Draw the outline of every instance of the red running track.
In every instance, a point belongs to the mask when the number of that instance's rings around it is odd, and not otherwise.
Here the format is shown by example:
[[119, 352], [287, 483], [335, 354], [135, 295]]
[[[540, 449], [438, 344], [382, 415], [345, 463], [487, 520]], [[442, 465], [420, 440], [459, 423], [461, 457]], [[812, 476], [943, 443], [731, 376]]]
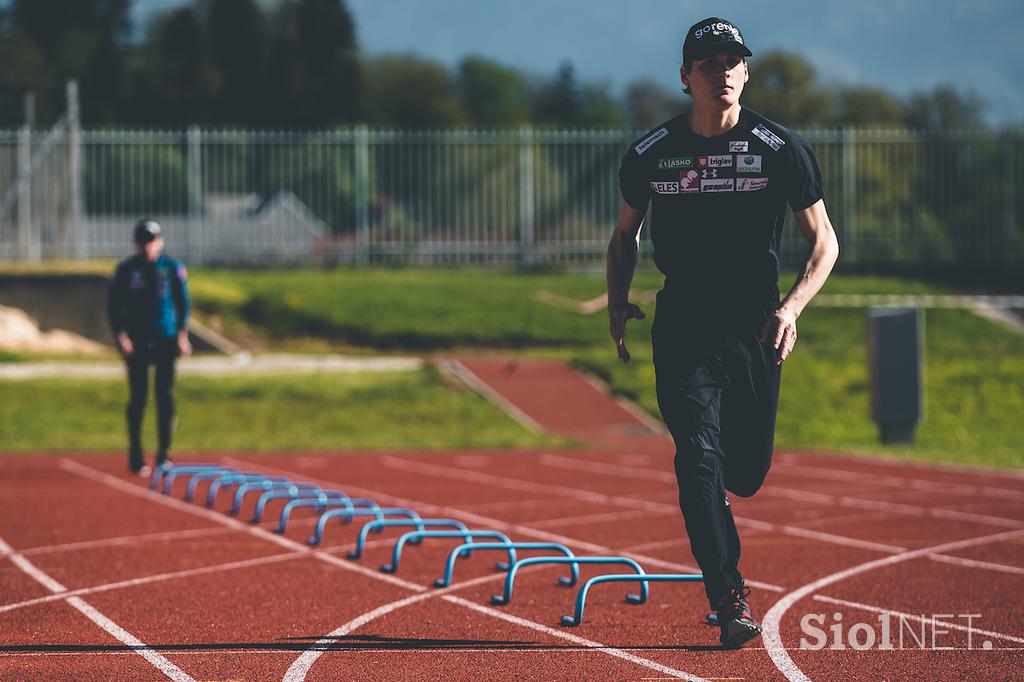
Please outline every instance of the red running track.
[[[556, 586], [557, 567], [523, 572], [509, 607], [490, 606], [504, 575], [493, 571], [494, 556], [480, 554], [458, 563], [452, 587], [430, 588], [454, 542], [434, 540], [406, 549], [397, 575], [379, 573], [400, 531], [375, 535], [362, 560], [345, 559], [360, 526], [331, 525], [320, 549], [304, 547], [314, 515], [299, 514], [284, 538], [226, 516], [226, 494], [215, 511], [181, 501], [181, 485], [165, 498], [124, 474], [123, 456], [9, 457], [0, 460], [0, 679], [359, 680], [651, 679], [814, 680], [1023, 679], [1024, 630], [1018, 594], [1024, 580], [1024, 476], [836, 455], [781, 452], [759, 495], [732, 501], [744, 541], [743, 571], [754, 588], [751, 603], [766, 625], [765, 637], [738, 651], [719, 650], [716, 630], [702, 623], [707, 604], [699, 585], [653, 584], [649, 603], [635, 607], [622, 602], [623, 586], [600, 586], [591, 593], [581, 627], [562, 628], [559, 617], [571, 613], [575, 590]], [[214, 459], [230, 465], [322, 484], [429, 515], [462, 520], [472, 528], [499, 530], [520, 541], [559, 540], [579, 554], [629, 555], [651, 572], [694, 571], [676, 500], [671, 443], [631, 409], [610, 399], [598, 384], [556, 363], [474, 360], [461, 365], [496, 400], [531, 424], [588, 442], [585, 448], [563, 451], [501, 451], [225, 454]], [[801, 619], [821, 613], [826, 649], [800, 627]], [[880, 615], [888, 613], [894, 650], [879, 649]], [[864, 644], [870, 629], [877, 642], [865, 651], [849, 647], [850, 631]], [[845, 648], [830, 650], [836, 625]], [[612, 570], [584, 567], [584, 577]], [[254, 496], [239, 518], [250, 516]]]

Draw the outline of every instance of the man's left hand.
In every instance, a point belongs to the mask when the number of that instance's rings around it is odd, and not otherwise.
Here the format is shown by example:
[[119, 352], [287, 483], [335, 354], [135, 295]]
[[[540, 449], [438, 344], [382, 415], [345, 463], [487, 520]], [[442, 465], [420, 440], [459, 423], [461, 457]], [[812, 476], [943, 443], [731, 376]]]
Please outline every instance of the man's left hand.
[[777, 364], [781, 365], [792, 351], [797, 338], [796, 319], [796, 314], [783, 307], [775, 311], [766, 322], [759, 339], [763, 342], [771, 342], [776, 351]]
[[180, 331], [177, 337], [177, 345], [179, 353], [183, 357], [190, 356], [192, 353], [192, 348], [187, 331]]

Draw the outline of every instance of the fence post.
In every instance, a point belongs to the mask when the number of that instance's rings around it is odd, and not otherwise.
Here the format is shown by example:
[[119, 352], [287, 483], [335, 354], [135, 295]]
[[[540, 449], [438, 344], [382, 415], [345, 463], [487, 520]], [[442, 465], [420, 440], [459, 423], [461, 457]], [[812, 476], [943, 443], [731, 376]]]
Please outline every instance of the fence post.
[[203, 240], [204, 236], [201, 232], [201, 217], [203, 201], [201, 148], [202, 136], [201, 129], [197, 126], [190, 126], [186, 133], [186, 140], [187, 176], [186, 180], [188, 217], [185, 244], [185, 252], [188, 260], [198, 264], [202, 262], [204, 257]]
[[842, 131], [843, 205], [843, 240], [844, 260], [853, 263], [857, 261], [857, 235], [856, 214], [857, 210], [856, 187], [856, 175], [857, 171], [856, 156], [856, 132], [854, 128], [846, 127]]
[[78, 85], [76, 80], [69, 80], [66, 87], [68, 111], [68, 141], [69, 219], [68, 224], [72, 246], [72, 257], [77, 260], [81, 260], [86, 256], [85, 249], [85, 236], [83, 232], [82, 217], [81, 135], [80, 116], [78, 93]]
[[535, 261], [535, 215], [534, 178], [534, 138], [533, 129], [529, 126], [525, 126], [520, 129], [519, 142], [519, 173], [520, 195], [520, 262], [525, 265], [532, 265]]
[[358, 125], [355, 130], [355, 146], [354, 150], [355, 172], [355, 211], [356, 233], [356, 252], [355, 256], [357, 264], [366, 266], [369, 262], [369, 200], [369, 131], [366, 125]]
[[17, 194], [17, 257], [21, 260], [37, 262], [42, 255], [37, 247], [39, 241], [33, 240], [32, 229], [31, 154], [31, 142], [32, 132], [27, 122], [19, 131], [18, 135], [16, 183], [18, 183]]

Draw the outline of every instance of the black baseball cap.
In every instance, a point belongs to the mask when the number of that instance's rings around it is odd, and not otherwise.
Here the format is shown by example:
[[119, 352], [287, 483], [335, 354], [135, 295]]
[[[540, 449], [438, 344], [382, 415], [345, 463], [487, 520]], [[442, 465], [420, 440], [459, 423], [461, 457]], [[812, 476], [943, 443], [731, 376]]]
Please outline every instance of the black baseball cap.
[[159, 223], [151, 219], [146, 218], [141, 220], [135, 225], [133, 233], [134, 241], [139, 244], [149, 243], [158, 237], [162, 236], [162, 230]]
[[710, 17], [694, 24], [688, 31], [683, 44], [683, 63], [704, 59], [720, 51], [731, 51], [746, 57], [752, 56], [751, 51], [746, 47], [745, 42], [739, 29], [735, 24], [719, 17]]

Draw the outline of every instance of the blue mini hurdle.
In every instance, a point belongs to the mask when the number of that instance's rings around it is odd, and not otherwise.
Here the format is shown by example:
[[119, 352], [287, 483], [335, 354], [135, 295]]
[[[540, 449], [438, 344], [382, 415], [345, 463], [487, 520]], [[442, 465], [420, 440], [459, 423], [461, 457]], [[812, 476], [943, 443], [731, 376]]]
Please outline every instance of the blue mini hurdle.
[[374, 503], [371, 507], [359, 507], [347, 506], [343, 509], [335, 509], [323, 512], [319, 517], [314, 534], [306, 540], [308, 545], [313, 546], [320, 544], [326, 529], [328, 519], [336, 517], [342, 517], [342, 522], [349, 523], [354, 516], [374, 516], [377, 521], [384, 521], [386, 516], [398, 516], [405, 517], [415, 522], [422, 521], [418, 513], [406, 508], [382, 508]]
[[[627, 565], [634, 569], [638, 575], [645, 575], [644, 570], [637, 562], [626, 557], [533, 557], [521, 560], [512, 565], [505, 579], [503, 595], [494, 595], [491, 599], [492, 604], [499, 605], [505, 605], [511, 601], [516, 573], [522, 568], [530, 565], [551, 564], [566, 564], [570, 565], [571, 574], [569, 578], [563, 577], [559, 579], [559, 584], [567, 586], [575, 585], [579, 580], [579, 564], [622, 564]], [[636, 604], [644, 603], [648, 595], [647, 583], [642, 583], [640, 595], [629, 594], [626, 601]]]
[[329, 490], [315, 497], [294, 499], [285, 504], [281, 512], [278, 525], [273, 532], [280, 534], [284, 534], [289, 519], [293, 510], [300, 507], [317, 507], [319, 514], [328, 507], [337, 506], [344, 506], [352, 509], [352, 500], [345, 494], [339, 491]]
[[250, 523], [257, 524], [261, 522], [266, 507], [269, 502], [276, 499], [285, 499], [293, 500], [299, 498], [319, 498], [325, 495], [324, 491], [317, 487], [311, 487], [307, 488], [299, 487], [293, 491], [289, 489], [281, 490], [270, 490], [261, 495], [257, 502], [253, 516], [250, 520]]
[[266, 481], [271, 482], [290, 482], [286, 478], [278, 476], [268, 476], [260, 474], [249, 474], [241, 473], [239, 474], [231, 474], [218, 478], [211, 483], [207, 495], [206, 506], [212, 508], [215, 506], [217, 494], [222, 488], [228, 488], [234, 486], [239, 486], [246, 483], [250, 483]]
[[[508, 551], [511, 563], [498, 562], [495, 567], [498, 571], [507, 571], [515, 561], [513, 551], [517, 549], [549, 549], [562, 552], [566, 557], [576, 556], [566, 546], [559, 543], [525, 542], [482, 543], [476, 542], [470, 542], [457, 547], [449, 553], [446, 563], [445, 571], [442, 578], [435, 579], [434, 586], [440, 588], [447, 587], [451, 582], [453, 575], [456, 559], [461, 556], [469, 556], [469, 551], [481, 549]], [[558, 579], [564, 584], [569, 585], [569, 579], [563, 578]]]
[[151, 478], [150, 490], [159, 490], [163, 481], [163, 494], [169, 494], [175, 478], [184, 475], [193, 475], [201, 473], [214, 472], [222, 473], [232, 470], [220, 465], [210, 464], [170, 465], [165, 463], [154, 468]]
[[[699, 574], [643, 574], [639, 575], [619, 574], [594, 576], [585, 582], [578, 593], [575, 605], [575, 611], [573, 616], [562, 616], [561, 623], [566, 626], [578, 626], [582, 621], [586, 597], [590, 588], [594, 585], [606, 582], [631, 582], [640, 581], [644, 589], [651, 582], [703, 582], [703, 576]], [[627, 595], [626, 601], [635, 604], [644, 602], [635, 600], [636, 595]]]
[[373, 530], [380, 532], [389, 527], [414, 527], [423, 532], [427, 527], [441, 527], [454, 528], [468, 536], [469, 530], [464, 523], [455, 520], [447, 519], [392, 520], [375, 520], [363, 525], [359, 533], [355, 549], [346, 553], [349, 559], [359, 559], [362, 555], [368, 534]]
[[[473, 544], [474, 538], [492, 538], [500, 540], [506, 545], [512, 543], [506, 534], [497, 531], [471, 530], [467, 533], [460, 531], [428, 531], [418, 530], [403, 534], [396, 543], [393, 549], [391, 564], [382, 564], [379, 571], [387, 573], [394, 573], [398, 569], [403, 548], [406, 543], [417, 544], [425, 538], [443, 538], [462, 537], [465, 541], [464, 547]], [[506, 570], [510, 564], [516, 562], [516, 556], [514, 548], [508, 547], [509, 565], [501, 562], [497, 565], [497, 570]], [[469, 557], [472, 549], [462, 549], [462, 556]]]
[[244, 502], [245, 495], [251, 492], [256, 492], [260, 491], [269, 492], [276, 490], [293, 490], [297, 493], [299, 489], [320, 489], [312, 483], [295, 483], [289, 480], [279, 481], [263, 480], [261, 481], [252, 481], [244, 483], [236, 489], [231, 508], [227, 513], [233, 516], [238, 514]]
[[233, 469], [225, 469], [219, 472], [218, 471], [198, 472], [191, 477], [185, 491], [184, 500], [191, 502], [194, 497], [199, 485], [205, 481], [213, 481], [225, 476], [241, 474], [253, 476], [263, 476], [257, 472], [243, 472]]

